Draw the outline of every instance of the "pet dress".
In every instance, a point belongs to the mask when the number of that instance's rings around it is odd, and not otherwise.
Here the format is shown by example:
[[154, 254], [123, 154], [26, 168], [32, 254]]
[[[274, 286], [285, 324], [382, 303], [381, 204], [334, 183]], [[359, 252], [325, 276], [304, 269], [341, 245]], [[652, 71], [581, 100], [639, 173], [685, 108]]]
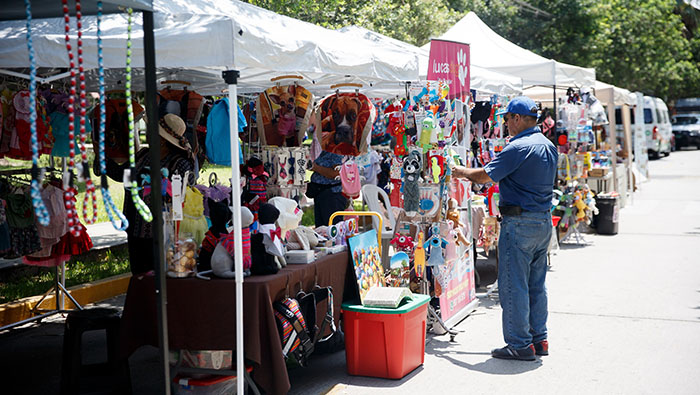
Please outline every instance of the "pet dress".
[[361, 181], [357, 163], [353, 161], [348, 161], [341, 165], [340, 174], [339, 174], [342, 186], [342, 192], [345, 197], [352, 199], [359, 197], [361, 189]]
[[201, 245], [202, 242], [208, 229], [208, 223], [204, 215], [203, 195], [200, 191], [192, 187], [188, 187], [185, 193], [185, 199], [183, 211], [183, 219], [180, 223], [179, 234], [184, 235], [189, 234], [197, 245]]

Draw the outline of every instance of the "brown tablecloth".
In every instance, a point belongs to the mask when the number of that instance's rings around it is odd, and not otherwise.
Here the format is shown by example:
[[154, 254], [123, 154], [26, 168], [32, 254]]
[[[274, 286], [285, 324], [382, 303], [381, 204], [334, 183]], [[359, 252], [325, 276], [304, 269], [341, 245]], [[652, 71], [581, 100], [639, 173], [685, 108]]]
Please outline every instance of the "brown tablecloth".
[[[334, 291], [334, 317], [337, 326], [346, 282], [354, 280], [346, 278], [349, 259], [348, 252], [326, 256], [309, 265], [289, 265], [274, 275], [245, 277], [243, 290], [245, 358], [254, 366], [252, 376], [257, 385], [269, 393], [288, 393], [290, 385], [273, 310], [272, 303], [283, 298], [288, 284], [290, 297], [296, 295], [302, 285], [307, 292], [313, 288], [316, 276], [319, 286], [331, 286]], [[168, 322], [169, 345], [171, 349], [206, 350], [234, 350], [236, 345], [235, 306], [235, 280], [213, 278], [209, 281], [193, 278], [167, 280]], [[155, 283], [153, 276], [140, 276], [131, 278], [122, 317], [121, 332], [121, 355], [126, 358], [142, 345], [158, 345]]]

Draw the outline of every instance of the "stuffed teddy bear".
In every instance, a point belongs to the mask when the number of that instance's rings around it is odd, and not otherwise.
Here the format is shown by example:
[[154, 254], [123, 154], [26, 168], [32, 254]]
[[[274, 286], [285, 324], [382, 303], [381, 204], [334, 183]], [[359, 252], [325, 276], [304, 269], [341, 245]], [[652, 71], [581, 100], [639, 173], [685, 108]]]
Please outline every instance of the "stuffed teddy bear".
[[309, 250], [314, 248], [318, 245], [319, 241], [318, 237], [313, 229], [305, 226], [299, 226], [299, 227], [290, 231], [290, 236], [287, 242], [287, 246], [286, 246], [288, 250]]
[[422, 153], [418, 150], [414, 150], [404, 159], [403, 164], [404, 176], [403, 185], [404, 209], [407, 213], [412, 212], [417, 212], [419, 208], [420, 195], [419, 192], [419, 182], [421, 181], [420, 174], [422, 170]]
[[259, 227], [259, 232], [251, 237], [251, 249], [252, 261], [251, 272], [254, 274], [274, 274], [287, 263], [284, 257], [285, 249], [281, 240], [281, 230], [277, 227], [275, 223], [280, 216], [280, 211], [273, 205], [269, 203], [265, 203], [260, 205], [258, 213]]
[[[223, 236], [216, 246], [211, 254], [211, 267], [213, 272], [217, 277], [228, 278], [235, 278], [234, 263], [234, 236], [233, 232]], [[254, 222], [254, 217], [251, 211], [246, 207], [241, 207], [241, 223], [242, 227], [241, 231], [242, 243], [243, 265], [244, 270], [248, 274], [252, 264], [251, 255], [251, 247], [250, 226]]]
[[458, 209], [458, 201], [454, 198], [450, 198], [448, 201], [448, 209], [446, 213], [446, 219], [452, 221], [454, 227], [462, 227], [465, 225], [461, 222], [460, 215]]

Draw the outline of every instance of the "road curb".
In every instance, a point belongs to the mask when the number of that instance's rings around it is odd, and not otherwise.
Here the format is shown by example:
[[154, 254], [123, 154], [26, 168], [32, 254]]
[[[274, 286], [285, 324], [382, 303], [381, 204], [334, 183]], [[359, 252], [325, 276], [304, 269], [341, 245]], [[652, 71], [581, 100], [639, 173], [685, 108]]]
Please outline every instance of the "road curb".
[[[125, 293], [128, 287], [129, 281], [131, 277], [131, 272], [119, 275], [110, 277], [96, 281], [75, 286], [68, 289], [70, 293], [77, 302], [84, 306], [88, 304], [95, 303]], [[37, 305], [42, 296], [31, 296], [0, 305], [0, 326], [4, 326], [30, 318], [34, 316], [31, 310]], [[51, 294], [41, 304], [42, 309], [50, 309], [56, 306], [55, 295]], [[76, 307], [69, 298], [65, 297], [65, 309], [73, 309]]]

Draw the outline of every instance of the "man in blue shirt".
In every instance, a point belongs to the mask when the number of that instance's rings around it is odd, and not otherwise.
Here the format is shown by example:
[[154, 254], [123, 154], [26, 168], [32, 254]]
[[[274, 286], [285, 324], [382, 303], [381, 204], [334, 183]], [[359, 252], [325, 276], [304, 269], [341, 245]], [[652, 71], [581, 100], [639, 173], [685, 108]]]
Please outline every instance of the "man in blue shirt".
[[547, 250], [552, 231], [551, 202], [555, 180], [558, 155], [557, 149], [541, 132], [537, 125], [537, 106], [532, 99], [523, 96], [514, 98], [508, 105], [505, 116], [506, 127], [511, 138], [509, 143], [497, 157], [483, 168], [473, 169], [457, 166], [453, 170], [453, 176], [467, 178], [476, 183], [498, 182], [500, 193], [500, 210], [503, 217], [499, 239], [499, 269], [498, 282], [500, 302], [503, 310], [502, 319], [503, 331], [506, 347], [492, 350], [492, 356], [496, 358], [524, 360], [535, 360], [535, 355], [548, 355], [548, 347], [546, 323], [548, 314], [545, 281], [547, 266]]

